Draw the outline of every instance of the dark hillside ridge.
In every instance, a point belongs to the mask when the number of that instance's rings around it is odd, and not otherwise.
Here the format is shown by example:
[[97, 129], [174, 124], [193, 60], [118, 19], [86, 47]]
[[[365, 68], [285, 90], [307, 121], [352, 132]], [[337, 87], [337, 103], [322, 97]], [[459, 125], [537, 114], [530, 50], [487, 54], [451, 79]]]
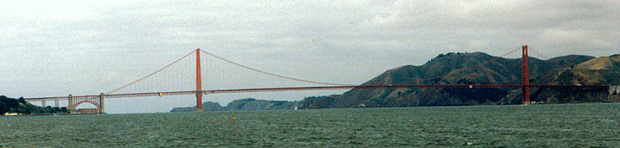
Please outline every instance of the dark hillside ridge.
[[52, 106], [41, 107], [33, 105], [28, 102], [25, 101], [23, 97], [21, 97], [17, 99], [6, 97], [7, 96], [0, 95], [0, 115], [4, 115], [6, 113], [14, 113], [22, 115], [31, 115], [52, 114], [67, 114], [68, 110], [64, 107], [50, 107]]
[[[561, 84], [584, 85], [620, 85], [620, 55], [613, 55], [611, 56], [595, 58], [575, 65], [570, 68], [556, 69], [539, 78], [532, 82], [532, 84]], [[620, 98], [618, 94], [609, 94], [608, 90], [567, 89], [534, 88], [536, 89], [532, 89], [532, 95], [533, 101], [548, 103], [586, 102], [618, 102]], [[522, 92], [515, 92], [518, 96], [522, 95]]]
[[[521, 84], [521, 59], [510, 59], [500, 58], [487, 64], [471, 69], [467, 69], [490, 60], [498, 58], [481, 52], [474, 53], [450, 53], [437, 56], [425, 64], [420, 66], [415, 66], [409, 65], [389, 70], [365, 83], [363, 85], [415, 84]], [[327, 108], [343, 108], [364, 106], [367, 107], [393, 107], [426, 106], [465, 105], [490, 104], [517, 104], [521, 102], [510, 102], [516, 99], [502, 99], [510, 93], [512, 89], [495, 88], [483, 89], [439, 88], [416, 89], [402, 88], [395, 88], [393, 89], [353, 89], [336, 98]], [[595, 58], [590, 56], [584, 56], [573, 55], [569, 56], [558, 57], [548, 60], [541, 60], [534, 58], [530, 58], [530, 73], [533, 80], [538, 78], [551, 71], [558, 68], [569, 68], [574, 65]], [[448, 74], [457, 71], [463, 72], [419, 82], [414, 82], [417, 80], [425, 79]]]
[[[203, 111], [242, 111], [263, 110], [281, 110], [294, 109], [299, 106], [299, 102], [295, 101], [291, 102], [287, 101], [260, 100], [252, 98], [247, 98], [245, 99], [241, 99], [232, 101], [228, 105], [223, 107], [219, 103], [213, 102], [205, 102], [201, 105], [203, 105]], [[171, 110], [171, 112], [192, 112], [197, 108], [194, 106], [192, 107], [176, 107]]]

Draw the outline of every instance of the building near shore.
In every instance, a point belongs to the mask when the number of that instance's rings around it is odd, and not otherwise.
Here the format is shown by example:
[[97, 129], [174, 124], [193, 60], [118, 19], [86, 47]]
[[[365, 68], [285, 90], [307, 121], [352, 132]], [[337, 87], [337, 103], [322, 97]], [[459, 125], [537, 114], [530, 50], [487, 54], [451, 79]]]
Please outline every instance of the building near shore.
[[12, 116], [23, 115], [20, 113], [11, 113], [7, 112], [2, 115], [7, 116]]

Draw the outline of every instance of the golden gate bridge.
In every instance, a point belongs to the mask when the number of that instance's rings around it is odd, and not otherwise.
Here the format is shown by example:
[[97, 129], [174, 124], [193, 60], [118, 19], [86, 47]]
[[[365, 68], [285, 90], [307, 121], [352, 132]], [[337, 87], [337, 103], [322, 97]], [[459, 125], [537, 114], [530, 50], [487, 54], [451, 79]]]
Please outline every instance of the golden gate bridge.
[[[505, 54], [473, 66], [455, 71], [442, 75], [406, 82], [390, 85], [359, 85], [322, 82], [296, 78], [272, 73], [247, 66], [216, 55], [200, 49], [196, 49], [182, 57], [156, 71], [127, 84], [106, 93], [101, 93], [97, 95], [91, 95], [44, 97], [23, 98], [24, 100], [31, 101], [41, 101], [41, 105], [45, 106], [46, 101], [54, 101], [58, 108], [60, 100], [67, 101], [67, 109], [71, 111], [75, 110], [80, 104], [88, 103], [96, 106], [99, 113], [105, 112], [105, 98], [149, 97], [154, 96], [189, 95], [195, 95], [196, 99], [196, 111], [202, 111], [202, 99], [203, 95], [212, 94], [254, 92], [294, 91], [329, 90], [352, 89], [402, 88], [462, 88], [466, 89], [485, 88], [521, 88], [523, 92], [522, 101], [525, 105], [530, 103], [530, 88], [536, 87], [543, 88], [585, 88], [608, 89], [610, 85], [574, 85], [552, 84], [530, 84], [528, 45], [520, 47]], [[201, 53], [205, 54], [230, 64], [249, 70], [281, 79], [320, 85], [321, 86], [274, 87], [254, 88], [211, 89], [203, 89], [202, 84]], [[411, 83], [424, 81], [456, 74], [482, 66], [504, 57], [519, 50], [520, 48], [522, 52], [521, 61], [522, 73], [521, 84], [409, 84]], [[191, 56], [194, 53], [196, 58], [195, 69], [195, 89], [191, 90], [175, 91], [156, 91], [144, 92], [122, 93], [115, 93], [118, 91], [140, 82], [176, 64], [180, 61]], [[542, 53], [532, 50], [536, 53], [540, 54]]]

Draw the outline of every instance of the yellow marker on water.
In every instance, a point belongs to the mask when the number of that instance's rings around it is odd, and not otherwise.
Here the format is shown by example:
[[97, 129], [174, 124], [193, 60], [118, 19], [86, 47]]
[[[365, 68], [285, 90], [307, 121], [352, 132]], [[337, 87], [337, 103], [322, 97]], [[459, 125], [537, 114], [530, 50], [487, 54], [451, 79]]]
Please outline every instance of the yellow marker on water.
[[471, 85], [469, 85], [469, 88], [473, 88], [473, 86]]
[[232, 117], [233, 120], [236, 118], [234, 114]]
[[163, 96], [163, 93], [158, 93], [159, 96]]

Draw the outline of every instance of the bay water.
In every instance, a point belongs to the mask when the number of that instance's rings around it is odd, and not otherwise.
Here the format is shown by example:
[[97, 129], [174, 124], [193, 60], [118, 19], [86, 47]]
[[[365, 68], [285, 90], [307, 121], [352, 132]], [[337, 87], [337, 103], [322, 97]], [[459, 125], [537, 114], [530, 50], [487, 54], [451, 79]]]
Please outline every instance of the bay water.
[[439, 107], [375, 108], [260, 111], [168, 113], [88, 115], [31, 116], [0, 117], [0, 145], [4, 147], [439, 147], [443, 146], [448, 147], [620, 147], [620, 104], [589, 104], [523, 105], [515, 106], [461, 106]]

